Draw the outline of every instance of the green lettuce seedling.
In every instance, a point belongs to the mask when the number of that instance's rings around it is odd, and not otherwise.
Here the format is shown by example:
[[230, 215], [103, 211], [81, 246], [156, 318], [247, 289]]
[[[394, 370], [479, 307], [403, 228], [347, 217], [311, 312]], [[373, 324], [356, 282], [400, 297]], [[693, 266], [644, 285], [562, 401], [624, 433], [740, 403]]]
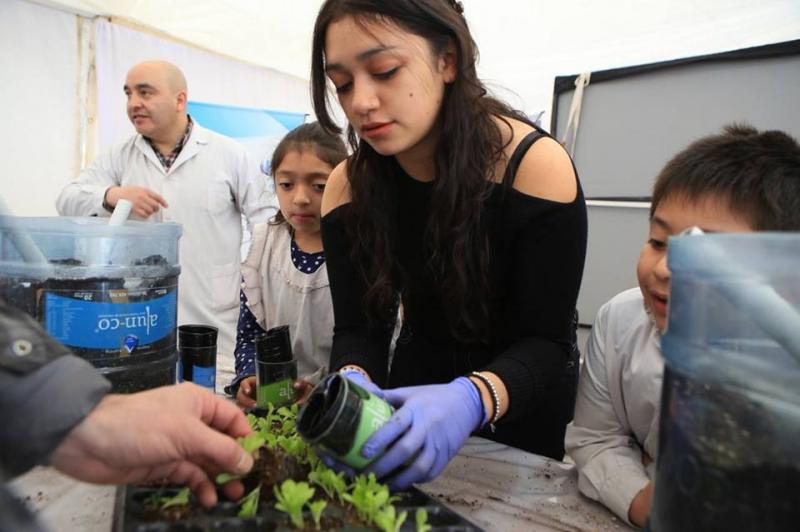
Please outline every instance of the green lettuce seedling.
[[260, 495], [260, 486], [257, 487], [242, 499], [239, 501], [240, 509], [238, 513], [238, 517], [243, 518], [251, 518], [256, 516]]
[[320, 521], [322, 512], [327, 505], [327, 502], [324, 500], [316, 500], [318, 501], [311, 502], [307, 505], [311, 513], [317, 530], [320, 530], [321, 526]]
[[306, 445], [306, 461], [309, 465], [311, 470], [318, 470], [321, 466], [325, 467], [321, 460], [316, 453], [311, 445]]
[[284, 435], [292, 435], [296, 433], [295, 424], [295, 420], [297, 412], [297, 406], [293, 405], [290, 407], [283, 407], [275, 409], [273, 405], [269, 403], [269, 408], [266, 415], [257, 421], [257, 429], [263, 432], [271, 432]]
[[173, 496], [162, 496], [160, 491], [150, 498], [149, 502], [163, 510], [163, 509], [174, 506], [181, 506], [188, 505], [190, 501], [190, 494], [191, 496], [190, 488], [187, 487], [180, 490]]
[[280, 489], [274, 485], [274, 490], [277, 501], [275, 508], [288, 514], [294, 526], [298, 528], [304, 527], [302, 513], [302, 509], [307, 502], [313, 497], [315, 490], [309, 486], [307, 482], [296, 482], [290, 479], [282, 483]]
[[427, 521], [428, 516], [427, 511], [423, 508], [417, 509], [415, 514], [416, 528], [416, 532], [429, 532], [432, 528]]
[[378, 483], [374, 473], [370, 473], [369, 476], [360, 475], [356, 478], [350, 493], [343, 494], [343, 498], [354, 506], [360, 518], [368, 522], [374, 522], [376, 515], [384, 505], [391, 504], [396, 498], [391, 497], [387, 486]]
[[266, 448], [273, 451], [277, 448], [278, 444], [278, 439], [280, 436], [274, 433], [270, 432], [260, 432], [260, 433], [264, 439]]
[[288, 436], [280, 435], [277, 439], [278, 445], [288, 454], [297, 460], [298, 462], [303, 463], [307, 461], [307, 453], [306, 449], [307, 445], [298, 435]]
[[337, 473], [330, 469], [322, 467], [311, 472], [308, 476], [309, 481], [321, 487], [330, 499], [338, 499], [343, 502], [343, 496], [347, 491], [347, 484], [342, 473]]
[[407, 512], [403, 511], [397, 516], [395, 507], [393, 505], [389, 504], [377, 511], [374, 517], [374, 522], [385, 532], [399, 532], [400, 529], [407, 516]]
[[221, 473], [215, 478], [215, 482], [219, 485], [222, 485], [233, 480], [241, 479], [241, 475], [236, 475], [228, 473]]
[[280, 419], [281, 425], [280, 433], [286, 435], [291, 435], [296, 434], [296, 423], [297, 405], [295, 404], [290, 407], [282, 407], [278, 409], [276, 413]]
[[237, 438], [237, 441], [243, 449], [247, 452], [251, 454], [258, 449], [265, 445], [265, 438], [260, 432], [256, 431], [257, 432], [253, 432], [247, 436], [241, 438]]

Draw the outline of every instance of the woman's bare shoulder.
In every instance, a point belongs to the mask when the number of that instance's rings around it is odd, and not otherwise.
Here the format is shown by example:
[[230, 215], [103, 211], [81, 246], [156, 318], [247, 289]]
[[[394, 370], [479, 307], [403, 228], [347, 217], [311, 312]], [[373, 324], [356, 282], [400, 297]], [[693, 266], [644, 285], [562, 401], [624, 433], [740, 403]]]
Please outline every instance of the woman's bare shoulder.
[[[562, 145], [552, 138], [544, 137], [536, 141], [528, 150], [520, 162], [513, 184], [513, 188], [527, 195], [558, 202], [568, 203], [574, 200], [577, 194], [577, 179], [571, 159]], [[501, 175], [504, 174], [506, 163], [523, 138], [535, 129], [528, 124], [514, 119], [508, 119], [510, 126], [502, 127], [510, 139], [506, 148], [506, 155]]]
[[347, 160], [343, 161], [333, 169], [327, 180], [323, 196], [321, 208], [321, 216], [325, 216], [329, 212], [342, 205], [349, 202], [351, 198], [350, 187], [347, 175], [347, 167], [346, 169]]

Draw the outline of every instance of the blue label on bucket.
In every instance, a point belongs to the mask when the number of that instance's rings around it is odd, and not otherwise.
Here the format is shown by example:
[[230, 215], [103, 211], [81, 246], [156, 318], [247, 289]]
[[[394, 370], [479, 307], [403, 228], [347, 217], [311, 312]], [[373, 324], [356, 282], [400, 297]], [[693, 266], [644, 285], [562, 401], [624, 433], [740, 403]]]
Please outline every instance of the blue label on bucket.
[[100, 302], [86, 301], [49, 293], [45, 294], [45, 330], [55, 339], [65, 345], [84, 348], [107, 349], [119, 349], [123, 338], [134, 336], [138, 345], [146, 345], [157, 341], [172, 333], [176, 326], [176, 292], [172, 291], [162, 297], [141, 302], [129, 303]]
[[215, 390], [215, 376], [216, 370], [215, 366], [207, 367], [193, 366], [192, 371], [192, 381], [194, 384], [208, 388], [213, 391]]

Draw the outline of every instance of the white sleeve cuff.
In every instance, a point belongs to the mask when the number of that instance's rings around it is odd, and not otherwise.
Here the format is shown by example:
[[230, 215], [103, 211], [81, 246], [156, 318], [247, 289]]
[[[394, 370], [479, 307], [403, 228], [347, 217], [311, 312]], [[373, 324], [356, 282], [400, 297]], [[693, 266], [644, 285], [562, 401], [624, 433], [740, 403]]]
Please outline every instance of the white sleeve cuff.
[[631, 463], [626, 460], [618, 460], [614, 472], [607, 477], [599, 492], [602, 502], [613, 512], [633, 527], [628, 518], [630, 506], [635, 496], [651, 482], [643, 466]]

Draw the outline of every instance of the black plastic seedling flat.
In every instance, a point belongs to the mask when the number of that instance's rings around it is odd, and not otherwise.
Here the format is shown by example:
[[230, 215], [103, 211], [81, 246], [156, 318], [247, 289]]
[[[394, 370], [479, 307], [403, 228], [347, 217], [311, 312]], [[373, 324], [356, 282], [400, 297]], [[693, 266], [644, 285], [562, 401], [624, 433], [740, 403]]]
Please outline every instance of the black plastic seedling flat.
[[[274, 503], [260, 505], [257, 515], [252, 518], [239, 518], [237, 514], [239, 509], [238, 504], [223, 501], [207, 511], [192, 504], [191, 514], [168, 522], [144, 505], [153, 495], [174, 495], [179, 489], [128, 485], [117, 488], [112, 531], [117, 532], [252, 532], [289, 531], [294, 530], [286, 514], [274, 509]], [[427, 522], [433, 532], [478, 532], [482, 529], [419, 490], [413, 488], [397, 494], [401, 497], [394, 505], [398, 513], [405, 511], [409, 514], [400, 530], [408, 532], [415, 530], [415, 512], [421, 508], [427, 510]], [[336, 506], [323, 510], [323, 522], [328, 518], [341, 521], [342, 510]], [[344, 523], [338, 530], [352, 531], [371, 530], [363, 526]], [[310, 514], [306, 513], [305, 520], [308, 531], [314, 527]]]

